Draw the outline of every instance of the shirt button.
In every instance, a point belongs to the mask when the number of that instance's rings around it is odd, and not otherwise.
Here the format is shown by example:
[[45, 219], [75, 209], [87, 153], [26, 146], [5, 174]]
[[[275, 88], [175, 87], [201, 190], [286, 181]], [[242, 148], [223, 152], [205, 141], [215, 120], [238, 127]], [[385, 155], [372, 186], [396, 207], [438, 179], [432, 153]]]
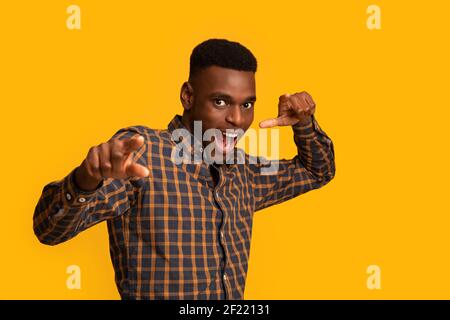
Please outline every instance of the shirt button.
[[71, 193], [66, 193], [66, 199], [70, 201], [72, 198], [73, 197], [69, 194]]
[[224, 273], [223, 278], [226, 282], [227, 278], [227, 275], [225, 274]]
[[87, 200], [83, 197], [82, 197], [77, 200], [81, 203], [87, 202], [85, 201]]

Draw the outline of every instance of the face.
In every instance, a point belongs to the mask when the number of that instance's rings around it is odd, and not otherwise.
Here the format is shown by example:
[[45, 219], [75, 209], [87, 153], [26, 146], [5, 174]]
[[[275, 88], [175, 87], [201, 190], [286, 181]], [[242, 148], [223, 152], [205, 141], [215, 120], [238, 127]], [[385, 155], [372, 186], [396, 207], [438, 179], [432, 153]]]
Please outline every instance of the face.
[[[203, 132], [209, 129], [218, 129], [222, 134], [218, 133], [214, 137], [215, 149], [223, 154], [231, 151], [237, 143], [239, 137], [235, 137], [237, 132], [245, 132], [250, 126], [254, 117], [254, 105], [256, 100], [255, 85], [255, 74], [252, 72], [229, 69], [216, 66], [211, 66], [200, 71], [190, 81], [183, 84], [181, 91], [181, 101], [184, 107], [183, 120], [183, 124], [193, 133], [193, 125], [194, 121], [202, 121], [202, 126]], [[211, 142], [206, 141], [206, 145]]]

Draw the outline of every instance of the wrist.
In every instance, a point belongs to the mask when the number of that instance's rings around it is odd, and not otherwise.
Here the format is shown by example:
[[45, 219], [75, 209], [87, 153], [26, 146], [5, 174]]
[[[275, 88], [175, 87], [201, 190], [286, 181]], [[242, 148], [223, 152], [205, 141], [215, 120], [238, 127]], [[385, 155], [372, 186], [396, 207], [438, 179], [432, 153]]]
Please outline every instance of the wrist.
[[307, 117], [299, 119], [299, 121], [293, 126], [298, 127], [302, 127], [310, 125], [312, 122], [312, 116], [307, 116]]
[[84, 160], [83, 162], [79, 167], [75, 169], [74, 178], [74, 183], [76, 187], [83, 191], [93, 191], [97, 189], [103, 180], [100, 180], [90, 175], [87, 170], [86, 165]]

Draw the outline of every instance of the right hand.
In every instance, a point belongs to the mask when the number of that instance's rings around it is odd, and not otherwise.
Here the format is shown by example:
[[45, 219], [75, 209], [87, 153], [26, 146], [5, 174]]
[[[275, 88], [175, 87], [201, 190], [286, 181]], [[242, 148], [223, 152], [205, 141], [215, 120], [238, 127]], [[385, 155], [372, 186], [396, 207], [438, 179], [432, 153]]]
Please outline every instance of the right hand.
[[91, 147], [86, 158], [83, 162], [77, 169], [75, 173], [75, 178], [77, 186], [85, 190], [94, 190], [100, 183], [104, 179], [110, 178], [117, 179], [124, 179], [130, 177], [146, 177], [150, 174], [148, 168], [137, 163], [132, 160], [133, 152], [138, 150], [144, 143], [145, 140], [143, 136], [137, 134], [132, 137], [124, 140], [117, 139], [111, 139], [107, 142], [94, 147]]

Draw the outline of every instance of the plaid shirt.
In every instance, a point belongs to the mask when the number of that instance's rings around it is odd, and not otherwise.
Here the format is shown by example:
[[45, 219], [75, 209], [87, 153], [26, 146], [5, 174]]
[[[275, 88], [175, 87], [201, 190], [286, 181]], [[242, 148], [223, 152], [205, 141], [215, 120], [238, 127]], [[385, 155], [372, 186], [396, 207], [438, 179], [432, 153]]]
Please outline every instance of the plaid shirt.
[[[245, 164], [208, 165], [205, 161], [190, 164], [173, 162], [171, 156], [175, 143], [170, 132], [183, 127], [180, 116], [175, 116], [166, 130], [155, 130], [140, 125], [119, 130], [114, 136], [121, 139], [128, 138], [138, 133], [145, 137], [146, 142], [135, 154], [135, 161], [150, 168], [149, 178], [105, 179], [97, 190], [88, 192], [77, 188], [74, 182], [74, 170], [62, 180], [50, 183], [45, 186], [34, 213], [34, 232], [42, 243], [53, 245], [69, 240], [82, 231], [106, 219], [108, 226], [111, 258], [115, 271], [115, 280], [122, 299], [243, 299], [247, 271], [254, 212], [297, 196], [326, 184], [334, 177], [335, 169], [333, 143], [319, 126], [313, 115], [311, 124], [304, 126], [293, 126], [294, 138], [299, 154], [290, 160], [277, 160], [278, 170], [273, 174], [260, 174], [264, 161], [251, 163], [247, 154]], [[212, 180], [213, 175], [217, 177], [217, 184]]]

